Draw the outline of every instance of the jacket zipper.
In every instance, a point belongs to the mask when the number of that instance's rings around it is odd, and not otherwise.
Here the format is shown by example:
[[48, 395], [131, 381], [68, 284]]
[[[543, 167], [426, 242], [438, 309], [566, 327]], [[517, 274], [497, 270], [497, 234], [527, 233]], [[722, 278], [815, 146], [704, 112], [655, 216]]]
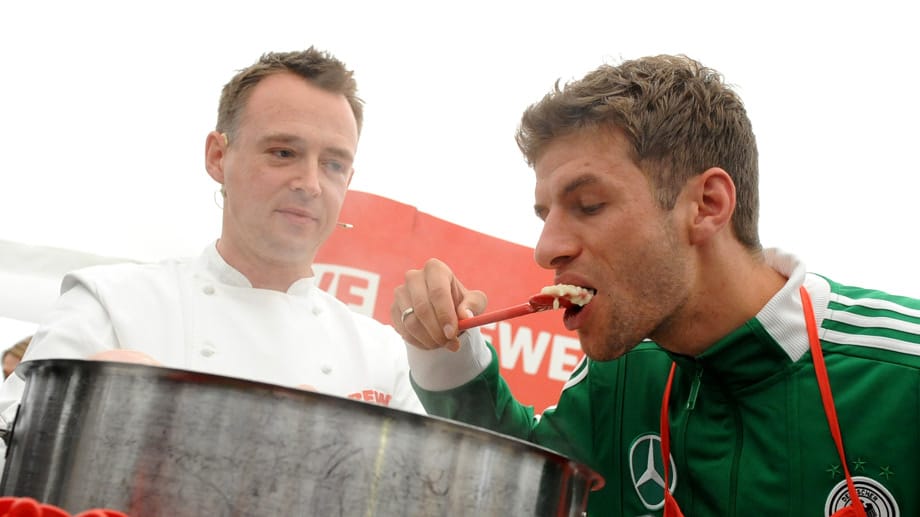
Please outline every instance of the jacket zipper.
[[690, 391], [686, 406], [687, 410], [694, 410], [700, 387], [702, 374], [703, 374], [703, 368], [697, 365], [691, 385]]

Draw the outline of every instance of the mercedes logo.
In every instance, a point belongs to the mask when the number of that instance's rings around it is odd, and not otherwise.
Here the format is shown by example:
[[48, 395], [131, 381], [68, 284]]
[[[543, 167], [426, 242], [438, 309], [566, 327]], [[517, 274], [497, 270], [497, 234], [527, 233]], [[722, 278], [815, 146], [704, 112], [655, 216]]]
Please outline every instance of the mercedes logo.
[[[633, 485], [643, 505], [649, 510], [658, 510], [664, 506], [664, 479], [660, 437], [656, 434], [650, 433], [640, 436], [635, 440], [630, 448], [629, 457], [629, 464]], [[670, 489], [672, 493], [676, 485], [677, 477], [676, 467], [673, 457], [669, 457]]]

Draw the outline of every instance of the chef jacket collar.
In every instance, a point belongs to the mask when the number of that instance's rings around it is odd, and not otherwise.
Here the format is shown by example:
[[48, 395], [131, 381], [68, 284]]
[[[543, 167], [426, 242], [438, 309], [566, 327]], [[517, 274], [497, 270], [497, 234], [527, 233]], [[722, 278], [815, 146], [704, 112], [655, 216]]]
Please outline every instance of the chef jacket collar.
[[[240, 272], [226, 262], [217, 250], [217, 241], [215, 241], [206, 247], [201, 257], [204, 267], [215, 279], [218, 283], [236, 287], [252, 287], [251, 282]], [[287, 294], [302, 296], [308, 295], [316, 287], [313, 276], [299, 279], [291, 284], [287, 290]]]

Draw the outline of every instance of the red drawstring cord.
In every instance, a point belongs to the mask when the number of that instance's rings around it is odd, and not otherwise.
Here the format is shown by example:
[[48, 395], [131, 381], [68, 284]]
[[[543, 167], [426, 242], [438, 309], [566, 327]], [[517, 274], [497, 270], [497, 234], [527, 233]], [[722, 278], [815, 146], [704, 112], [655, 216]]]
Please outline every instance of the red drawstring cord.
[[670, 453], [670, 445], [669, 424], [668, 409], [670, 392], [676, 368], [676, 363], [672, 363], [663, 397], [660, 424], [660, 429], [664, 482], [664, 506], [663, 517], [684, 517], [675, 499], [670, 491], [669, 475]]
[[849, 493], [851, 500], [851, 504], [832, 515], [832, 517], [843, 517], [851, 515], [858, 517], [866, 517], [865, 510], [861, 502], [848, 469], [837, 416], [825, 363], [817, 331], [817, 325], [810, 297], [805, 287], [799, 287], [800, 291], [811, 353], [822, 400], [829, 427], [834, 440], [846, 479]]

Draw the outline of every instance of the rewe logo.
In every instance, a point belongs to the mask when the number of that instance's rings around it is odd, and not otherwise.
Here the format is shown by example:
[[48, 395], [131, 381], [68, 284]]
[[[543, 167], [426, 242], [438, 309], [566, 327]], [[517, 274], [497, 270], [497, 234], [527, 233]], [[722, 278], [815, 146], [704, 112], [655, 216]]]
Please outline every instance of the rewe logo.
[[373, 317], [377, 298], [380, 280], [380, 275], [374, 272], [333, 264], [313, 264], [315, 282], [318, 287], [331, 294], [350, 307], [356, 312]]
[[480, 326], [480, 331], [497, 349], [502, 368], [508, 370], [519, 369], [528, 375], [536, 375], [548, 356], [547, 371], [546, 375], [550, 379], [565, 382], [584, 355], [576, 338], [542, 331], [535, 332], [530, 326], [507, 322]]

